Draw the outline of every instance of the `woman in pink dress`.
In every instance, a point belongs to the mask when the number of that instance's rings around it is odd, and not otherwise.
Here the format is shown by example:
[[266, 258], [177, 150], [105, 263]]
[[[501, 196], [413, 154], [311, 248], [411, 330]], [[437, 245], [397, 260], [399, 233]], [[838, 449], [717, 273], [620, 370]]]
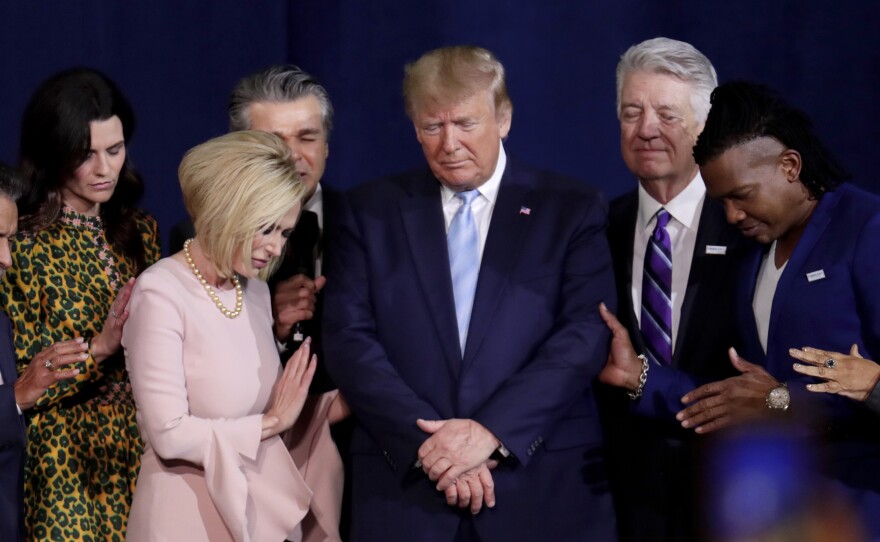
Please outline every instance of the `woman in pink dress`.
[[179, 175], [185, 203], [195, 225], [196, 237], [187, 241], [182, 251], [153, 265], [139, 277], [130, 301], [130, 315], [124, 330], [123, 342], [145, 448], [129, 521], [127, 541], [227, 541], [338, 540], [337, 529], [341, 474], [338, 458], [320, 453], [331, 446], [327, 420], [340, 416], [346, 407], [335, 393], [325, 394], [303, 410], [316, 362], [306, 341], [282, 370], [273, 331], [269, 289], [263, 280], [271, 272], [297, 220], [307, 187], [299, 180], [286, 145], [277, 136], [260, 132], [233, 132], [190, 149], [179, 167]]

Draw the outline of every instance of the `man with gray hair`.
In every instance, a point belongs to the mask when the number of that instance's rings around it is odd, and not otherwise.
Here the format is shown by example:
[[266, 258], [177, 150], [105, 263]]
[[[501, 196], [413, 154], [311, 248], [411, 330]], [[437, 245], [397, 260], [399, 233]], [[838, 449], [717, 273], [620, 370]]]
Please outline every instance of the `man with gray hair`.
[[658, 36], [628, 48], [617, 66], [617, 108], [621, 131], [621, 150], [625, 163], [638, 182], [638, 188], [611, 202], [608, 234], [617, 282], [618, 304], [617, 318], [604, 307], [601, 314], [613, 333], [612, 352], [599, 380], [627, 392], [610, 391], [606, 411], [612, 476], [622, 541], [684, 541], [698, 539], [695, 476], [694, 438], [675, 424], [675, 415], [681, 407], [680, 395], [672, 396], [668, 383], [681, 370], [706, 383], [729, 375], [731, 370], [726, 351], [736, 340], [731, 297], [734, 263], [744, 244], [735, 228], [727, 225], [722, 205], [706, 198], [706, 189], [691, 151], [708, 115], [710, 95], [718, 82], [712, 63], [691, 44]]
[[[295, 65], [271, 67], [240, 80], [231, 93], [228, 111], [230, 131], [255, 130], [271, 132], [282, 138], [291, 150], [291, 157], [309, 190], [302, 214], [285, 252], [284, 260], [272, 280], [276, 338], [283, 343], [299, 343], [306, 336], [313, 336], [313, 350], [320, 355], [319, 318], [314, 315], [319, 310], [318, 293], [325, 282], [322, 273], [323, 254], [332, 226], [333, 209], [339, 202], [340, 194], [320, 184], [329, 151], [328, 143], [333, 119], [333, 108], [326, 89], [312, 76]], [[179, 251], [186, 239], [195, 234], [189, 221], [176, 225], [171, 234], [171, 252]], [[316, 377], [315, 385], [323, 391], [331, 386], [322, 370]]]

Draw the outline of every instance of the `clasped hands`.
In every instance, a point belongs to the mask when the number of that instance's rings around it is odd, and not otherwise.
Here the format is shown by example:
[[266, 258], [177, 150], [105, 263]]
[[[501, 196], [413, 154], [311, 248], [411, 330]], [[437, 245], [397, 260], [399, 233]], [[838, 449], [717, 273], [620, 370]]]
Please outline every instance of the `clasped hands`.
[[431, 435], [418, 450], [418, 456], [422, 469], [432, 481], [437, 482], [437, 490], [444, 493], [448, 504], [462, 508], [468, 508], [472, 514], [477, 514], [484, 504], [491, 509], [495, 505], [494, 482], [490, 471], [497, 466], [497, 462], [488, 458], [499, 447], [500, 441], [486, 427], [475, 421], [468, 419], [428, 420], [418, 419], [417, 424], [420, 429]]
[[283, 342], [289, 339], [294, 325], [298, 322], [313, 319], [318, 292], [322, 289], [326, 282], [325, 277], [321, 276], [313, 280], [302, 274], [298, 274], [280, 282], [276, 285], [272, 300], [272, 306], [275, 320], [274, 329], [275, 335], [278, 340]]

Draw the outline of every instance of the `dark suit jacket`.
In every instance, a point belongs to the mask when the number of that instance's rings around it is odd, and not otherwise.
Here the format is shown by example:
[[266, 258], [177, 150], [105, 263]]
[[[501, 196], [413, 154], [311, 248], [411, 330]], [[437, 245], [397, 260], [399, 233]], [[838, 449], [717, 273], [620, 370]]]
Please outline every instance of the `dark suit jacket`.
[[3, 383], [0, 387], [0, 540], [7, 541], [23, 540], [23, 475], [26, 439], [24, 422], [16, 406], [13, 385], [17, 377], [10, 322], [4, 313], [0, 313], [0, 372], [3, 378]]
[[[324, 295], [319, 292], [317, 299], [314, 316], [311, 320], [302, 322], [303, 330], [306, 336], [312, 337], [311, 351], [318, 355], [319, 363], [310, 389], [310, 393], [319, 393], [336, 388], [326, 369], [324, 361], [323, 335], [321, 325], [324, 301]], [[321, 232], [322, 274], [326, 276], [329, 262], [328, 255], [333, 251], [334, 237], [336, 233], [342, 197], [342, 193], [322, 185], [323, 227]], [[299, 250], [295, 245], [295, 240], [292, 236], [285, 252], [285, 257], [277, 271], [269, 280], [270, 288], [274, 296], [275, 287], [278, 282], [294, 276], [298, 271], [291, 257]], [[291, 347], [282, 357], [284, 361], [294, 352]]]
[[[734, 373], [728, 359], [727, 348], [738, 345], [734, 313], [733, 291], [736, 278], [736, 265], [747, 246], [751, 246], [734, 227], [727, 224], [722, 204], [706, 198], [699, 218], [696, 242], [681, 312], [671, 368], [651, 366], [642, 399], [632, 402], [619, 390], [606, 390], [603, 396], [614, 492], [620, 521], [621, 541], [679, 541], [696, 539], [697, 534], [693, 469], [697, 466], [694, 434], [681, 428], [673, 416], [681, 408], [679, 388], [667, 384], [684, 378], [688, 384], [724, 379]], [[638, 191], [634, 190], [611, 202], [608, 236], [613, 258], [618, 300], [618, 318], [627, 329], [637, 352], [644, 352], [645, 348], [632, 300], [632, 273], [633, 247], [638, 209]], [[707, 246], [726, 246], [726, 254], [711, 254]]]
[[763, 250], [754, 250], [743, 266], [737, 290], [739, 325], [745, 343], [741, 353], [747, 360], [762, 365], [777, 379], [788, 383], [792, 395], [791, 414], [803, 419], [820, 432], [831, 476], [857, 507], [868, 527], [871, 541], [880, 538], [880, 442], [877, 419], [864, 405], [836, 395], [809, 393], [804, 386], [814, 379], [793, 372], [789, 348], [810, 346], [846, 353], [855, 342], [864, 357], [877, 360], [880, 352], [880, 198], [848, 184], [822, 197], [781, 276], [773, 299], [766, 356], [761, 347], [751, 306]]
[[604, 234], [606, 209], [597, 192], [587, 186], [508, 162], [499, 190], [483, 255], [464, 357], [460, 354], [439, 185], [428, 170], [369, 183], [348, 193], [329, 269], [324, 320], [326, 361], [331, 374], [356, 413], [359, 424], [353, 438], [354, 527], [352, 540], [452, 541], [461, 520], [471, 514], [448, 506], [425, 475], [413, 468], [418, 448], [428, 436], [416, 427], [416, 419], [471, 418], [489, 428], [517, 457], [493, 471], [498, 506], [474, 517], [474, 526], [484, 540], [614, 540], [614, 519], [600, 450], [601, 436], [591, 384], [607, 356], [608, 333], [597, 312], [599, 300], [613, 298], [611, 263]]

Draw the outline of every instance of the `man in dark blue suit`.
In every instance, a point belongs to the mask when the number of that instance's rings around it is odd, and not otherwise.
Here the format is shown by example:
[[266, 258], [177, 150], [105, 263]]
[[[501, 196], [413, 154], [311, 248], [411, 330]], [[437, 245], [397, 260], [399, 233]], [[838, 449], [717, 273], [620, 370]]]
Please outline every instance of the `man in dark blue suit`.
[[[842, 183], [845, 173], [814, 134], [809, 119], [764, 86], [734, 81], [714, 90], [709, 118], [694, 150], [710, 196], [723, 202], [729, 222], [763, 245], [746, 258], [739, 275], [736, 312], [743, 348], [729, 355], [739, 375], [689, 391], [684, 381], [681, 392], [688, 407], [678, 414], [683, 427], [704, 433], [773, 412], [813, 429], [827, 461], [827, 475], [836, 490], [822, 496], [845, 494], [860, 513], [872, 541], [880, 537], [880, 439], [876, 418], [862, 405], [842, 397], [810, 394], [804, 386], [816, 380], [793, 372], [790, 350], [810, 344], [841, 353], [855, 344], [866, 357], [880, 356], [880, 288], [876, 287], [880, 270], [880, 198]], [[831, 362], [826, 369], [835, 370]]]
[[[80, 360], [79, 356], [87, 347], [80, 339], [56, 343], [36, 355], [20, 378], [17, 375], [11, 325], [5, 313], [0, 313], [0, 540], [13, 542], [24, 540], [23, 505], [23, 483], [26, 436], [22, 411], [31, 408], [48, 387], [60, 380], [70, 378], [79, 373], [77, 369], [64, 369], [66, 365]], [[0, 281], [7, 268], [12, 264], [9, 239], [17, 232], [18, 213], [16, 204], [22, 193], [22, 182], [16, 171], [0, 162]]]
[[[17, 378], [10, 322], [5, 314], [0, 313], [0, 539], [12, 541], [23, 540], [23, 473], [26, 438], [25, 428], [20, 409], [17, 405], [15, 385]], [[17, 211], [16, 202], [22, 192], [15, 173], [4, 164], [0, 164], [0, 276], [11, 264], [11, 258], [9, 241], [17, 229]]]
[[404, 93], [407, 109], [430, 169], [373, 182], [354, 189], [346, 197], [326, 288], [325, 347], [327, 366], [359, 421], [352, 442], [354, 510], [352, 540], [412, 541], [529, 540], [615, 540], [615, 523], [601, 452], [601, 434], [591, 387], [607, 356], [608, 332], [598, 315], [598, 303], [615, 296], [611, 263], [604, 232], [607, 212], [597, 192], [585, 185], [521, 166], [508, 158], [502, 144], [511, 126], [512, 106], [506, 90], [503, 67], [488, 50], [474, 47], [450, 47], [431, 51], [406, 68]]

